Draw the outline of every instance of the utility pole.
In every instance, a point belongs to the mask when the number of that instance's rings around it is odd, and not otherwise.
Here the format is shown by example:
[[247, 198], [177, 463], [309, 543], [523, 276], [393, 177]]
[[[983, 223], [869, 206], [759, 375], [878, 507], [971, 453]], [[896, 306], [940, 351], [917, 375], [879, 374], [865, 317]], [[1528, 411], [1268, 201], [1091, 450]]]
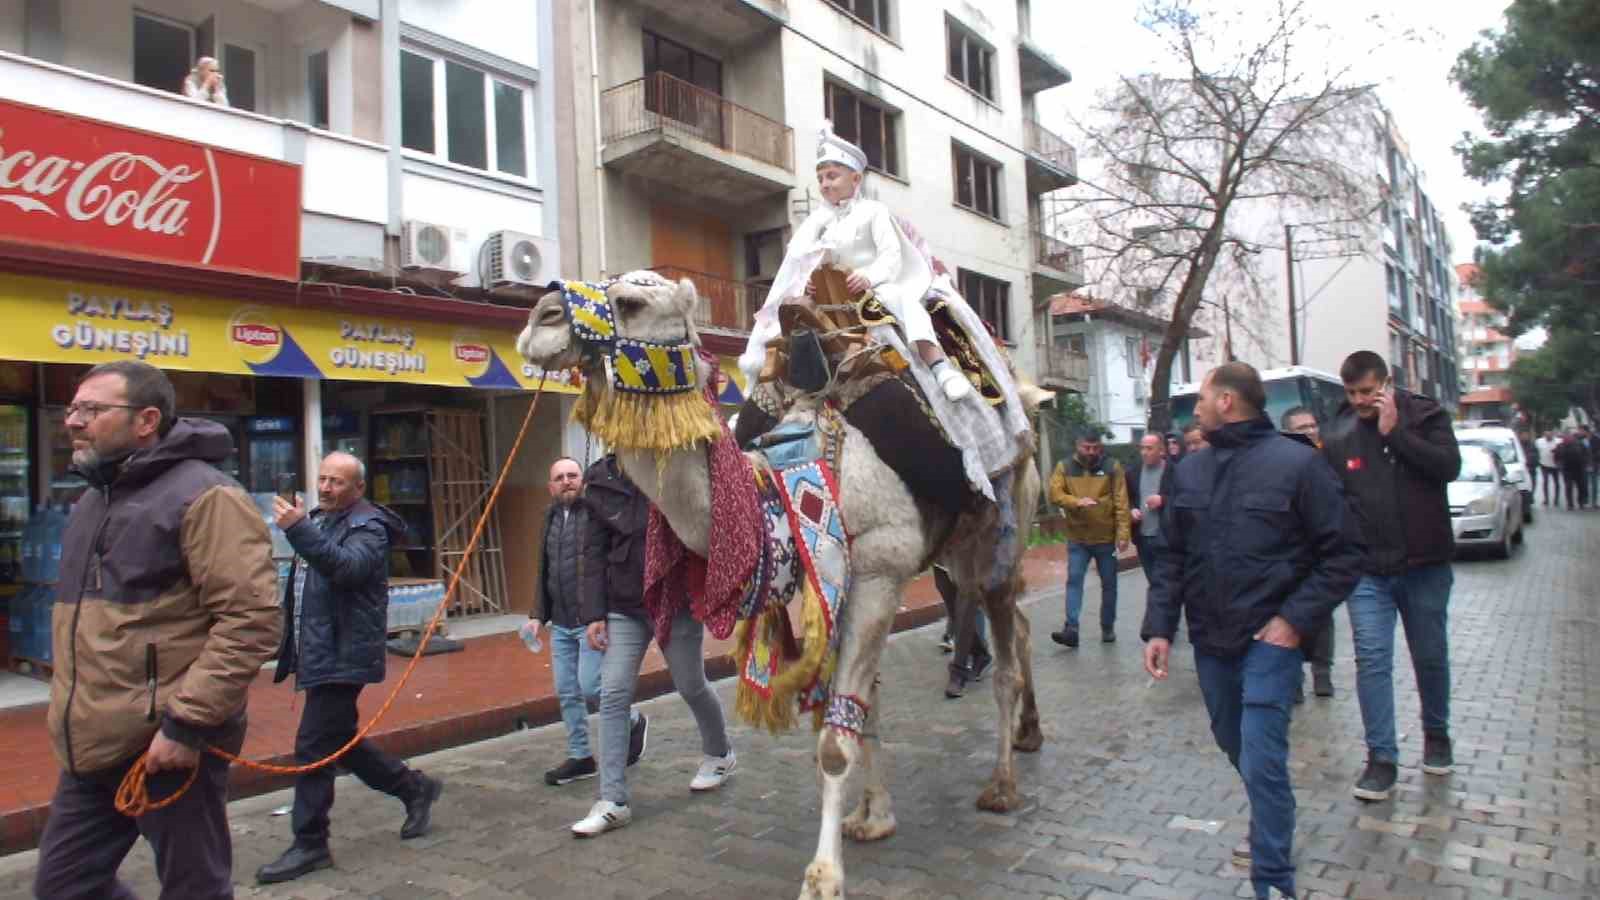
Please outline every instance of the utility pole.
[[1290, 348], [1290, 365], [1299, 365], [1298, 330], [1296, 311], [1292, 237], [1292, 225], [1284, 224], [1286, 264], [1286, 278], [1288, 301], [1288, 328]]

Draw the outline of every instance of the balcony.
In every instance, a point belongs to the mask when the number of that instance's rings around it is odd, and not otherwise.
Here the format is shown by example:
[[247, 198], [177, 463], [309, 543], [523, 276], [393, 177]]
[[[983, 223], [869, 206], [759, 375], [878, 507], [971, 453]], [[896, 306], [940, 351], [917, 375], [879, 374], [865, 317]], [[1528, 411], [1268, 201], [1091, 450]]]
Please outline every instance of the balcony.
[[765, 31], [782, 25], [788, 18], [786, 0], [698, 0], [690, 4], [679, 0], [635, 0], [635, 4], [646, 13], [644, 20], [660, 19], [687, 26], [702, 35], [727, 46], [742, 46]]
[[760, 286], [669, 265], [652, 267], [655, 272], [674, 280], [688, 278], [695, 286], [699, 299], [694, 315], [696, 330], [748, 334], [751, 330], [754, 307], [764, 300], [764, 290]]
[[1018, 43], [1020, 79], [1020, 86], [1022, 94], [1031, 94], [1068, 83], [1071, 79], [1070, 71], [1027, 37], [1020, 37]]
[[1061, 346], [1054, 347], [1041, 343], [1036, 346], [1037, 376], [1040, 386], [1047, 390], [1063, 390], [1083, 393], [1088, 391], [1090, 375], [1090, 361], [1087, 354], [1069, 350]]
[[790, 127], [660, 71], [604, 91], [601, 100], [603, 164], [616, 170], [648, 179], [662, 186], [723, 204], [739, 206], [789, 189], [793, 183], [793, 133]]
[[1082, 250], [1036, 230], [1032, 234], [1033, 253], [1032, 260], [1035, 303], [1040, 302], [1055, 294], [1077, 290], [1085, 284]]
[[1026, 173], [1028, 193], [1033, 196], [1077, 184], [1075, 147], [1034, 121], [1028, 119], [1024, 124], [1025, 129]]

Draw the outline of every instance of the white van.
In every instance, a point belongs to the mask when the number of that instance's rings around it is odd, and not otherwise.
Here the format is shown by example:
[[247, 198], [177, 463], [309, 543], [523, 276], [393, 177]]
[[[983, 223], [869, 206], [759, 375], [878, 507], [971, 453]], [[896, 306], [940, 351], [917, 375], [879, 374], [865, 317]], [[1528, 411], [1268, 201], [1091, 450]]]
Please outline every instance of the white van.
[[1488, 449], [1497, 454], [1507, 471], [1507, 479], [1516, 485], [1522, 497], [1524, 514], [1523, 519], [1525, 523], [1533, 523], [1533, 484], [1530, 467], [1530, 461], [1526, 458], [1523, 447], [1515, 432], [1507, 427], [1476, 422], [1458, 423], [1455, 432], [1458, 444], [1462, 446], [1476, 446]]

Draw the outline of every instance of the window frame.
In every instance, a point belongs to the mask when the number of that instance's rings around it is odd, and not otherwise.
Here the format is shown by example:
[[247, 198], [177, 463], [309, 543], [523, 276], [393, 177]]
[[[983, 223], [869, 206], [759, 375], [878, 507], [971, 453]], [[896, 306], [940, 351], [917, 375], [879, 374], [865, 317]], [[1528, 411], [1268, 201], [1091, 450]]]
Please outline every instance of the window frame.
[[[867, 147], [861, 139], [862, 123], [861, 109], [863, 105], [873, 108], [879, 113], [881, 125], [881, 137], [885, 166], [874, 165], [869, 155], [867, 169], [908, 184], [900, 151], [899, 140], [902, 111], [886, 104], [877, 96], [863, 92], [825, 74], [823, 79], [824, 115], [834, 126], [834, 132], [838, 133], [839, 120], [836, 115], [835, 92], [841, 92], [850, 96], [854, 102], [856, 111], [855, 138], [852, 142], [867, 152]], [[887, 167], [889, 162], [895, 163], [893, 168]]]
[[[996, 51], [994, 46], [980, 37], [971, 29], [947, 14], [945, 18], [946, 44], [946, 76], [990, 104], [998, 106]], [[980, 77], [975, 79], [969, 71], [972, 55], [968, 46], [969, 42], [977, 53], [981, 68]], [[961, 72], [952, 71], [954, 43], [959, 40], [960, 45]]]
[[[957, 267], [957, 285], [963, 298], [978, 316], [993, 327], [1000, 341], [1011, 346], [1016, 346], [1011, 334], [1011, 282], [962, 267]], [[997, 295], [991, 297], [985, 289], [993, 289]]]
[[[432, 92], [433, 150], [422, 150], [401, 144], [403, 153], [415, 158], [482, 176], [512, 181], [521, 184], [536, 185], [535, 175], [537, 171], [534, 99], [535, 85], [511, 74], [423, 45], [407, 42], [401, 45], [402, 60], [406, 53], [430, 62]], [[486, 166], [482, 168], [452, 160], [449, 154], [449, 115], [446, 74], [449, 63], [482, 75], [484, 86], [484, 147]], [[520, 91], [523, 135], [523, 175], [500, 168], [495, 88], [498, 83]], [[404, 83], [399, 87], [402, 107], [404, 103]]]
[[876, 18], [881, 18], [881, 22], [876, 23], [863, 18], [854, 8], [862, 0], [825, 0], [825, 4], [851, 19], [858, 24], [886, 38], [893, 38], [892, 30], [893, 18], [890, 14], [890, 0], [865, 0], [871, 3], [876, 13]]
[[1138, 336], [1124, 335], [1124, 347], [1127, 377], [1137, 379], [1142, 375], [1142, 367], [1138, 362], [1140, 340]]
[[[952, 138], [951, 146], [952, 174], [952, 200], [954, 205], [1002, 225], [1005, 206], [1003, 199], [1003, 164]], [[989, 188], [994, 207], [992, 211], [978, 207], [977, 174], [980, 164], [992, 171]], [[962, 158], [964, 153], [971, 165], [972, 204], [961, 203]]]

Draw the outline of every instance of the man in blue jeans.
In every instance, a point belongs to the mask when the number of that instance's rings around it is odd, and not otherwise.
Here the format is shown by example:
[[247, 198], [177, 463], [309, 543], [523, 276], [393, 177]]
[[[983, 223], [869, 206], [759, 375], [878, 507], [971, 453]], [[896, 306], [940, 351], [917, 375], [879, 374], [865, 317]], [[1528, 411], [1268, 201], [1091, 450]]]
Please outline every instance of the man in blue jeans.
[[1187, 612], [1197, 674], [1216, 742], [1241, 776], [1251, 805], [1248, 840], [1235, 851], [1236, 862], [1248, 861], [1256, 897], [1295, 896], [1293, 846], [1295, 804], [1288, 768], [1288, 736], [1293, 698], [1302, 678], [1300, 638], [1345, 597], [1358, 577], [1360, 553], [1345, 527], [1346, 508], [1339, 480], [1310, 447], [1282, 435], [1264, 415], [1265, 393], [1257, 371], [1245, 363], [1229, 363], [1212, 371], [1201, 386], [1195, 410], [1210, 446], [1186, 456], [1177, 466], [1162, 519], [1168, 549], [1158, 556], [1142, 629], [1145, 668], [1157, 681], [1167, 678], [1170, 647], [1182, 610]]
[[1395, 720], [1393, 661], [1396, 617], [1404, 627], [1420, 698], [1423, 739], [1422, 770], [1429, 775], [1449, 774], [1454, 763], [1449, 728], [1450, 679], [1447, 638], [1447, 609], [1453, 578], [1454, 537], [1446, 489], [1459, 473], [1461, 457], [1448, 412], [1428, 398], [1395, 388], [1384, 359], [1369, 350], [1350, 354], [1340, 368], [1348, 400], [1325, 432], [1325, 451], [1360, 514], [1363, 541], [1368, 548], [1361, 580], [1348, 601], [1357, 670], [1357, 688], [1368, 752], [1367, 764], [1352, 792], [1365, 802], [1387, 800], [1397, 779], [1399, 753]]
[[1120, 463], [1105, 464], [1103, 443], [1099, 433], [1078, 438], [1073, 458], [1059, 463], [1050, 477], [1050, 500], [1062, 509], [1065, 517], [1069, 567], [1066, 604], [1066, 621], [1063, 629], [1050, 635], [1055, 642], [1073, 649], [1079, 646], [1079, 624], [1086, 574], [1091, 560], [1096, 564], [1102, 591], [1100, 622], [1103, 643], [1114, 642], [1118, 592], [1118, 552], [1128, 546], [1130, 539], [1130, 516], [1126, 477]]

